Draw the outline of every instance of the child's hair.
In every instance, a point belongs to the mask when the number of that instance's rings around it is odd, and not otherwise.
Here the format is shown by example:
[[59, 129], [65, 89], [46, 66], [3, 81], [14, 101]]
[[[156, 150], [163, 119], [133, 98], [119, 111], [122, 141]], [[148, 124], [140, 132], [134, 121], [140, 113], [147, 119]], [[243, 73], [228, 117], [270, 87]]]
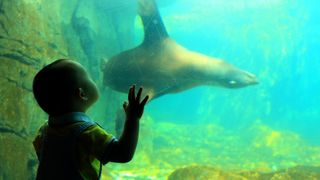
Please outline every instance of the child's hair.
[[75, 68], [67, 63], [68, 59], [59, 59], [50, 64], [46, 66], [38, 72], [34, 78], [33, 83], [33, 90], [34, 96], [39, 105], [44, 111], [50, 115], [57, 115], [61, 113], [64, 113], [70, 109], [72, 105], [72, 99], [76, 91], [77, 87], [79, 83], [77, 79], [77, 72]]

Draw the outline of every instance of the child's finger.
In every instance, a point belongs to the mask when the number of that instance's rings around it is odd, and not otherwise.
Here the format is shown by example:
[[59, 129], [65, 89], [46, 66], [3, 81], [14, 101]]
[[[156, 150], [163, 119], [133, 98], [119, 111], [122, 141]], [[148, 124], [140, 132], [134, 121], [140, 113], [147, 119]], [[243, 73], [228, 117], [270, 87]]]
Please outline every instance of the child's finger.
[[144, 105], [145, 107], [145, 105], [149, 98], [148, 94], [143, 100], [141, 103], [142, 108]]
[[133, 101], [134, 100], [134, 96], [135, 88], [133, 85], [131, 88], [130, 96], [130, 100]]
[[128, 93], [128, 99], [130, 102], [131, 96], [131, 91], [132, 87], [130, 87]]
[[126, 101], [123, 103], [123, 107], [126, 112], [128, 105], [128, 103]]
[[134, 85], [130, 88], [128, 96], [129, 103], [134, 101], [135, 89], [135, 85]]
[[140, 87], [138, 92], [137, 95], [136, 100], [139, 104], [140, 100], [142, 91], [142, 87]]

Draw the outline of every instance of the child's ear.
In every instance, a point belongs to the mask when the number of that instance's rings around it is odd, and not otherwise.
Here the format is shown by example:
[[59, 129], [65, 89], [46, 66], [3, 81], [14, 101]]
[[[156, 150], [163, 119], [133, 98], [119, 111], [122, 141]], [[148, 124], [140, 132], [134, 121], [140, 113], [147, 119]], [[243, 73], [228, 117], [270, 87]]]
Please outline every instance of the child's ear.
[[88, 100], [88, 97], [84, 90], [82, 88], [78, 88], [79, 97], [83, 100], [86, 101]]

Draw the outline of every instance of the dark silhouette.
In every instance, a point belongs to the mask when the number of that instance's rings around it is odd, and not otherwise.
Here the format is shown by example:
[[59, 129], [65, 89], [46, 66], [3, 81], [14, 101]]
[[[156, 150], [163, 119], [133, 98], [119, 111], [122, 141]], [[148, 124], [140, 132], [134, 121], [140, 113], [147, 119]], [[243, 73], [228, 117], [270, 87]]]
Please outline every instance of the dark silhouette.
[[85, 112], [98, 100], [99, 94], [96, 86], [82, 65], [70, 60], [62, 59], [54, 62], [46, 66], [37, 73], [33, 82], [33, 93], [39, 105], [49, 116], [48, 120], [40, 129], [33, 142], [39, 161], [39, 165], [37, 175], [37, 179], [66, 179], [70, 180], [77, 179], [99, 179], [101, 175], [101, 169], [103, 165], [109, 162], [117, 162], [124, 163], [130, 161], [133, 157], [137, 145], [139, 129], [139, 120], [142, 116], [145, 104], [148, 100], [148, 95], [141, 100], [142, 87], [135, 96], [135, 86], [131, 87], [128, 94], [128, 101], [123, 104], [126, 117], [123, 133], [118, 140], [113, 135], [109, 134], [87, 116]]

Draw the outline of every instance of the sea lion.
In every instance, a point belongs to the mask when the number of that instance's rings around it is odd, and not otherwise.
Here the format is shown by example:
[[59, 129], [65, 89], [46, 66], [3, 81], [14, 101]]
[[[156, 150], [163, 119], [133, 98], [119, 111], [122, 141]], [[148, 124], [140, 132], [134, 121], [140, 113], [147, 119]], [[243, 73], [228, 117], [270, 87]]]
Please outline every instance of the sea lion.
[[258, 82], [256, 76], [240, 69], [220, 59], [207, 56], [187, 49], [182, 46], [169, 37], [160, 15], [158, 9], [154, 0], [138, 0], [138, 13], [141, 17], [144, 28], [144, 40], [139, 46], [122, 52], [114, 56], [105, 63], [104, 70], [104, 84], [114, 90], [126, 93], [131, 84], [144, 87], [144, 93], [149, 95], [149, 99], [154, 99], [169, 93], [178, 93], [194, 87], [202, 85], [219, 86], [229, 88], [238, 88], [256, 84]]

